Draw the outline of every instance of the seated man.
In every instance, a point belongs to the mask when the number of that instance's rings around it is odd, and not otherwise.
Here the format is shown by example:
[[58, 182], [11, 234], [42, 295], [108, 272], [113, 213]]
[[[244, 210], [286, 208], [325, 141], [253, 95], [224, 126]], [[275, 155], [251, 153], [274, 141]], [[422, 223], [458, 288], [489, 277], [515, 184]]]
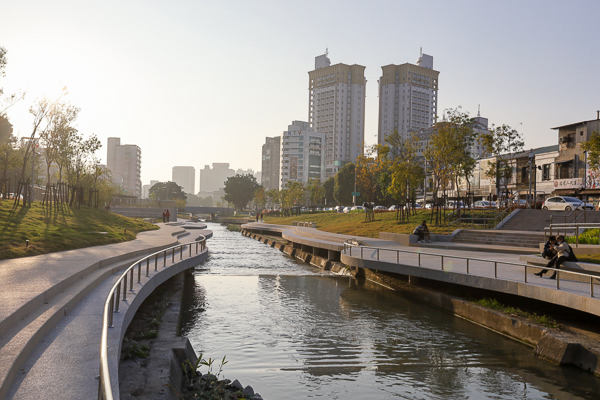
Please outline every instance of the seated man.
[[423, 221], [422, 224], [418, 225], [412, 233], [418, 235], [418, 239], [417, 243], [424, 243], [424, 239], [426, 235], [429, 243], [431, 243], [431, 239], [429, 231], [425, 221]]
[[[557, 246], [554, 247], [557, 253], [549, 262], [546, 266], [546, 268], [549, 268], [555, 267], [556, 269], [560, 269], [560, 265], [565, 261], [577, 261], [577, 259], [568, 243], [567, 243], [562, 235], [556, 238]], [[544, 269], [540, 272], [533, 274], [542, 277], [544, 273], [548, 272], [548, 269]], [[550, 279], [556, 279], [556, 272], [555, 270]]]
[[548, 260], [550, 260], [555, 256], [557, 252], [555, 248], [556, 244], [556, 240], [555, 236], [550, 236], [547, 242], [545, 243], [543, 252], [542, 253], [542, 257]]

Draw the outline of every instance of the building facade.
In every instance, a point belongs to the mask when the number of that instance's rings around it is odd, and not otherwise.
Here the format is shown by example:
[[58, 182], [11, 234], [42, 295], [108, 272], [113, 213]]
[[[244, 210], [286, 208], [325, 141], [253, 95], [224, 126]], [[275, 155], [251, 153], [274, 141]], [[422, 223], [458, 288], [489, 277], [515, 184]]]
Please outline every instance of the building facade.
[[125, 194], [140, 197], [142, 196], [141, 171], [141, 150], [139, 146], [135, 145], [121, 145], [120, 138], [112, 137], [108, 138], [107, 155], [107, 166], [110, 170], [113, 177], [113, 181], [118, 185], [122, 187]]
[[416, 65], [408, 63], [397, 65], [392, 64], [382, 67], [382, 75], [379, 80], [379, 110], [378, 143], [384, 144], [386, 136], [397, 129], [403, 139], [412, 131], [429, 128], [436, 123], [438, 99], [438, 83], [439, 72], [433, 69], [433, 57], [422, 53]]
[[364, 75], [365, 67], [356, 64], [352, 65], [340, 64], [331, 65], [327, 53], [315, 58], [315, 70], [309, 72], [309, 109], [308, 122], [315, 132], [320, 132], [326, 134], [325, 153], [325, 177], [333, 176], [344, 164], [355, 161], [357, 157], [362, 151], [362, 144], [364, 139], [366, 80]]
[[265, 142], [262, 146], [262, 163], [261, 184], [266, 190], [279, 189], [280, 171], [280, 155], [281, 137], [267, 137]]
[[318, 179], [324, 182], [325, 174], [325, 161], [324, 152], [326, 144], [326, 134], [313, 131], [308, 122], [294, 121], [288, 126], [288, 130], [283, 132], [281, 139], [280, 187], [284, 189], [288, 181], [296, 181], [306, 185], [310, 179]]
[[174, 166], [172, 169], [172, 181], [183, 187], [183, 192], [190, 194], [195, 194], [195, 168], [190, 166]]
[[209, 165], [205, 165], [204, 169], [200, 170], [200, 191], [205, 192], [214, 192], [223, 189], [228, 178], [235, 175], [235, 171], [229, 167], [229, 163], [212, 163], [212, 170]]

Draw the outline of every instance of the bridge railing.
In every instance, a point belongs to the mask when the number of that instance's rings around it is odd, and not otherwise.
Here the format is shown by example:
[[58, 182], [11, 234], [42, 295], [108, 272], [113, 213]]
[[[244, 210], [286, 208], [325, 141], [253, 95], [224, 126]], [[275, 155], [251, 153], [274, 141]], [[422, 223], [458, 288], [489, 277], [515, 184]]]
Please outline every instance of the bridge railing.
[[134, 262], [131, 266], [127, 268], [110, 290], [104, 306], [100, 350], [100, 366], [98, 400], [113, 400], [112, 389], [112, 382], [115, 377], [111, 377], [108, 359], [108, 330], [113, 327], [113, 318], [114, 314], [119, 312], [120, 301], [127, 301], [127, 289], [133, 290], [134, 282], [134, 278], [137, 268], [137, 283], [141, 283], [142, 270], [145, 262], [145, 275], [147, 278], [150, 274], [150, 265], [153, 258], [154, 271], [158, 271], [159, 257], [165, 268], [167, 265], [167, 259], [171, 258], [172, 263], [175, 263], [176, 255], [179, 255], [179, 260], [183, 260], [184, 248], [189, 248], [189, 258], [192, 254], [193, 244], [195, 244], [195, 253], [198, 254], [206, 251], [206, 239], [203, 235], [199, 235], [195, 242], [180, 244], [165, 249], [142, 258]]
[[444, 254], [430, 253], [419, 251], [401, 250], [359, 245], [354, 239], [349, 239], [344, 242], [343, 253], [353, 257], [357, 257], [361, 259], [373, 259], [370, 257], [364, 257], [364, 249], [373, 250], [375, 259], [380, 262], [380, 255], [386, 253], [396, 254], [396, 263], [400, 265], [400, 253], [417, 254], [417, 264], [420, 268], [422, 256], [440, 257], [440, 270], [445, 271], [445, 260], [450, 259], [457, 259], [466, 260], [466, 274], [470, 274], [470, 265], [472, 261], [484, 262], [494, 267], [494, 278], [498, 280], [498, 267], [503, 265], [523, 268], [523, 279], [524, 283], [528, 283], [527, 268], [534, 268], [545, 269], [556, 272], [556, 289], [560, 291], [560, 274], [566, 274], [575, 275], [589, 279], [589, 289], [590, 297], [594, 297], [594, 279], [600, 278], [596, 275], [562, 269], [545, 267], [505, 261], [501, 261], [478, 258], [457, 256]]
[[[546, 242], [548, 236], [555, 235], [560, 235], [562, 230], [563, 235], [567, 235], [567, 231], [571, 232], [575, 235], [576, 239], [575, 247], [578, 247], [579, 243], [579, 237], [582, 229], [600, 229], [600, 223], [554, 223], [547, 227], [544, 228], [544, 238]], [[599, 235], [599, 245], [600, 243], [600, 233]]]

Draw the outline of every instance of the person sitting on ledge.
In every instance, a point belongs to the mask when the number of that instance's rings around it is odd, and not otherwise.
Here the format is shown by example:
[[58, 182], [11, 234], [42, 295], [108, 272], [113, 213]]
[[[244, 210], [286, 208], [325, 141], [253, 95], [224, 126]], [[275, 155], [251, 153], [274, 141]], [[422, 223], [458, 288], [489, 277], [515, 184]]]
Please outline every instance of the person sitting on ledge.
[[550, 260], [555, 256], [557, 252], [555, 248], [556, 244], [556, 240], [555, 236], [550, 236], [544, 246], [544, 249], [542, 253], [542, 257], [548, 260]]
[[422, 224], [418, 225], [412, 233], [418, 235], [418, 239], [417, 243], [425, 243], [424, 239], [426, 235], [429, 243], [431, 243], [431, 238], [430, 233], [426, 224], [426, 221], [423, 221]]
[[[565, 240], [563, 235], [556, 237], [557, 246], [553, 246], [557, 253], [549, 262], [546, 266], [546, 268], [550, 268], [554, 266], [556, 269], [560, 269], [560, 265], [565, 261], [577, 261], [577, 259], [573, 252], [573, 251], [569, 244]], [[545, 269], [539, 272], [534, 274], [541, 277], [549, 270]], [[550, 278], [551, 279], [556, 279], [556, 270]]]

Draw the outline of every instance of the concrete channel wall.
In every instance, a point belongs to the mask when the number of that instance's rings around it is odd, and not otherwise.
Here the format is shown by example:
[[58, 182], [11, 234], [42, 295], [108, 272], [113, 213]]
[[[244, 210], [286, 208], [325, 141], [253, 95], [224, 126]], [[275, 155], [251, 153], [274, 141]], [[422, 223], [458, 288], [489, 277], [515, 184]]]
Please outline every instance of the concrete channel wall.
[[[528, 284], [472, 275], [463, 274], [380, 261], [355, 258], [343, 253], [343, 245], [305, 237], [299, 238], [293, 231], [278, 227], [270, 231], [262, 225], [259, 230], [247, 225], [242, 227], [242, 234], [281, 250], [288, 255], [323, 269], [360, 278], [365, 278], [397, 290], [419, 301], [448, 311], [459, 317], [533, 347], [535, 355], [548, 361], [559, 364], [570, 364], [600, 376], [600, 350], [596, 343], [583, 343], [559, 331], [543, 327], [524, 318], [509, 315], [486, 308], [465, 300], [419, 286], [419, 280], [441, 282], [530, 298], [589, 312], [600, 316], [600, 305], [597, 300]], [[278, 239], [280, 235], [286, 242]], [[327, 253], [327, 257], [319, 256]]]
[[119, 313], [113, 313], [113, 328], [109, 328], [108, 335], [108, 362], [110, 374], [113, 380], [111, 384], [113, 399], [116, 400], [120, 399], [118, 379], [119, 375], [119, 363], [122, 343], [125, 333], [135, 314], [140, 306], [147, 297], [160, 285], [176, 275], [185, 271], [193, 268], [206, 260], [208, 256], [208, 247], [203, 252], [175, 263], [165, 268], [159, 267], [158, 271], [147, 277], [143, 276], [140, 283], [133, 284], [135, 291], [127, 294], [128, 297], [126, 301], [120, 301], [120, 308]]

